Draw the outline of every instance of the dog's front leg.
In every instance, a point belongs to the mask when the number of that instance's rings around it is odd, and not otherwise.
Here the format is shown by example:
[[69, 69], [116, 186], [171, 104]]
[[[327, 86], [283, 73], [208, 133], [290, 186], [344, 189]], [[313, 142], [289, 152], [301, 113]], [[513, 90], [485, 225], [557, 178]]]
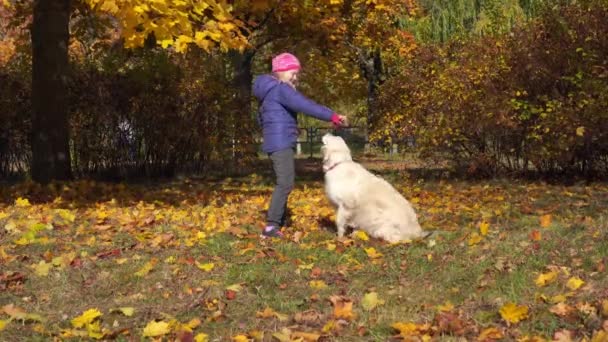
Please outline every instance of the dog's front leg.
[[336, 221], [337, 231], [338, 237], [343, 237], [346, 229], [347, 221], [347, 212], [345, 208], [339, 205], [336, 216]]

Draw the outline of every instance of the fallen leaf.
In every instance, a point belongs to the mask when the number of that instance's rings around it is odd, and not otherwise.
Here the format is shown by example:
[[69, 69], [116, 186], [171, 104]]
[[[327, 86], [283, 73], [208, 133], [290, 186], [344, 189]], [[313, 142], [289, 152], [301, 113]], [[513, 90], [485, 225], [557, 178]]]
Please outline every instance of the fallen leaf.
[[2, 307], [3, 312], [12, 318], [11, 319], [23, 320], [26, 318], [27, 314], [22, 308], [14, 306], [14, 304], [8, 304]]
[[540, 241], [542, 238], [541, 232], [538, 230], [533, 230], [530, 234], [530, 239], [533, 241]]
[[322, 280], [314, 280], [309, 282], [309, 286], [314, 289], [324, 289], [328, 287], [326, 283]]
[[111, 310], [111, 312], [119, 312], [128, 317], [134, 316], [133, 315], [135, 311], [136, 310], [132, 307], [123, 307], [119, 308]]
[[552, 217], [550, 214], [545, 214], [547, 215], [543, 215], [539, 218], [541, 227], [546, 228], [550, 226], [551, 225]]
[[608, 299], [606, 299], [602, 301], [602, 314], [604, 317], [608, 317]]
[[489, 223], [485, 221], [484, 221], [479, 224], [480, 235], [485, 236], [488, 234], [489, 228]]
[[48, 276], [50, 268], [52, 267], [52, 264], [48, 263], [47, 263], [43, 260], [42, 260], [37, 264], [33, 265], [34, 271], [35, 269], [35, 274], [42, 277], [47, 276]]
[[146, 326], [143, 331], [143, 336], [146, 337], [156, 337], [165, 335], [169, 333], [170, 331], [169, 325], [167, 322], [161, 321], [150, 321]]
[[209, 272], [214, 269], [215, 266], [214, 263], [208, 263], [202, 264], [197, 261], [195, 263], [198, 269], [202, 270], [206, 272]]
[[442, 312], [449, 312], [453, 310], [454, 310], [454, 305], [449, 301], [448, 301], [443, 305], [441, 305], [437, 306], [437, 309]]
[[371, 248], [365, 248], [365, 251], [369, 258], [374, 259], [375, 259], [379, 258], [383, 256], [381, 253], [377, 252], [375, 248], [373, 247], [369, 247]]
[[499, 310], [502, 318], [509, 323], [516, 323], [528, 317], [528, 310], [527, 306], [519, 305], [519, 306], [513, 303], [507, 303]]
[[322, 314], [313, 309], [298, 313], [294, 314], [294, 321], [299, 324], [303, 325], [314, 326], [318, 325], [322, 322], [323, 318]]
[[234, 300], [236, 297], [237, 292], [230, 290], [225, 290], [225, 295], [226, 299], [230, 300]]
[[483, 330], [480, 334], [477, 339], [478, 341], [499, 340], [504, 338], [504, 334], [501, 331], [494, 327], [490, 327]]
[[4, 330], [8, 322], [9, 321], [1, 320], [0, 321], [0, 331]]
[[581, 279], [577, 277], [571, 277], [568, 281], [566, 285], [569, 289], [574, 290], [572, 291], [579, 289], [585, 282]]
[[468, 241], [468, 245], [471, 246], [473, 246], [479, 244], [482, 240], [482, 236], [476, 232], [473, 232], [470, 237]]
[[315, 342], [319, 340], [321, 336], [321, 335], [316, 333], [300, 332], [296, 331], [292, 333], [290, 337], [292, 340], [297, 339], [302, 339], [303, 341], [310, 342]]
[[364, 241], [368, 241], [369, 240], [369, 236], [367, 235], [365, 231], [359, 230], [358, 230], [353, 233], [353, 236], [360, 240]]
[[335, 318], [348, 320], [352, 320], [355, 316], [353, 312], [352, 313], [353, 307], [353, 302], [345, 297], [339, 296], [331, 296], [329, 299], [333, 305], [334, 309], [333, 314]]
[[270, 318], [275, 317], [280, 321], [285, 321], [289, 318], [288, 317], [287, 315], [281, 314], [268, 307], [267, 307], [262, 311], [260, 311], [256, 312], [256, 317], [261, 318]]
[[584, 136], [585, 132], [585, 128], [584, 126], [580, 126], [576, 128], [576, 135], [579, 136]]
[[571, 342], [573, 341], [573, 337], [574, 335], [572, 331], [567, 330], [563, 329], [564, 330], [556, 331], [554, 334], [553, 341], [562, 342]]
[[154, 267], [157, 263], [159, 261], [155, 258], [152, 258], [150, 261], [146, 262], [142, 268], [136, 272], [135, 271], [135, 275], [139, 277], [143, 277], [149, 273]]
[[235, 292], [240, 292], [243, 288], [243, 286], [242, 285], [237, 283], [238, 284], [229, 285], [231, 286], [226, 287], [226, 290], [229, 290]]
[[72, 325], [76, 328], [82, 328], [86, 326], [87, 324], [91, 324], [93, 321], [102, 316], [102, 313], [97, 309], [89, 309], [84, 312], [79, 316], [71, 320]]
[[537, 286], [542, 287], [547, 285], [553, 282], [557, 279], [558, 273], [557, 271], [551, 271], [551, 272], [540, 274], [537, 278], [535, 282]]
[[378, 294], [375, 292], [371, 292], [366, 294], [361, 302], [362, 307], [367, 311], [371, 311], [372, 310], [378, 306], [384, 304], [384, 300], [379, 300], [378, 298]]
[[553, 306], [549, 309], [549, 311], [559, 316], [566, 316], [570, 313], [572, 312], [573, 308], [568, 305], [565, 303], [561, 302]]
[[423, 324], [421, 325], [409, 322], [405, 323], [402, 322], [392, 323], [391, 327], [399, 332], [400, 335], [406, 337], [414, 335], [415, 336], [425, 332], [430, 329], [430, 324]]
[[232, 336], [232, 341], [235, 342], [249, 342], [249, 338], [245, 335], [239, 334], [241, 335], [237, 335], [233, 337]]

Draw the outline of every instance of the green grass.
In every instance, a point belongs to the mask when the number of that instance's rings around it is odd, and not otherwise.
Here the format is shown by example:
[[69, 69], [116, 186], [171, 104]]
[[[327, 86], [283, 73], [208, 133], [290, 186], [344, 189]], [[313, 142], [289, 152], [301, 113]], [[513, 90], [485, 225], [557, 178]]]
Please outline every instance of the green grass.
[[[318, 220], [325, 216], [326, 201], [313, 201], [323, 195], [320, 181], [300, 182], [290, 204], [298, 222], [288, 230], [288, 239], [281, 241], [260, 241], [257, 235], [263, 219], [263, 208], [255, 207], [256, 196], [270, 197], [269, 179], [250, 180], [244, 179], [216, 184], [189, 182], [127, 188], [113, 215], [103, 223], [114, 227], [102, 232], [94, 229], [96, 201], [85, 201], [75, 194], [60, 205], [46, 202], [24, 209], [12, 205], [18, 194], [36, 201], [36, 196], [17, 186], [4, 192], [0, 212], [8, 214], [0, 220], [0, 228], [12, 220], [19, 223], [45, 219], [55, 223], [55, 229], [38, 233], [51, 240], [48, 244], [15, 245], [19, 233], [0, 229], [0, 247], [9, 258], [0, 257], [3, 280], [13, 271], [26, 275], [22, 281], [1, 283], [0, 306], [11, 304], [45, 317], [44, 323], [12, 321], [0, 332], [0, 341], [32, 341], [59, 338], [66, 329], [72, 329], [71, 320], [92, 307], [102, 311], [101, 324], [107, 333], [122, 331], [116, 341], [139, 340], [147, 323], [156, 320], [187, 322], [195, 318], [202, 321], [193, 334], [204, 332], [213, 340], [228, 341], [234, 336], [257, 330], [265, 333], [264, 341], [283, 328], [319, 333], [335, 341], [386, 340], [397, 333], [390, 325], [397, 322], [428, 323], [434, 327], [430, 332], [437, 341], [474, 340], [483, 329], [496, 326], [509, 341], [526, 335], [550, 338], [560, 329], [574, 330], [578, 337], [591, 337], [602, 325], [601, 301], [608, 299], [608, 283], [603, 265], [608, 259], [606, 184], [571, 187], [523, 182], [414, 180], [406, 174], [395, 173], [388, 177], [414, 203], [425, 228], [441, 228], [427, 241], [392, 246], [379, 241], [338, 240], [331, 231], [322, 229]], [[352, 300], [355, 317], [340, 330], [322, 331], [324, 325], [332, 320], [333, 308], [328, 299], [336, 294]], [[570, 292], [566, 283], [570, 276], [578, 276], [587, 284], [574, 292], [565, 302], [575, 310], [565, 318], [548, 311], [555, 304], [539, 300]], [[77, 259], [69, 266], [52, 268], [47, 276], [37, 276], [30, 265], [73, 251]], [[438, 306], [453, 303], [452, 313], [467, 327], [465, 333], [438, 328]], [[508, 301], [529, 307], [529, 317], [516, 324], [507, 324], [498, 312]], [[213, 212], [230, 222], [225, 232], [206, 231], [208, 216], [198, 219], [202, 212]], [[139, 198], [160, 198], [166, 188], [174, 189], [180, 200], [170, 199], [147, 209], [138, 205]], [[385, 302], [370, 312], [363, 309], [360, 300], [372, 290]], [[552, 269], [560, 269], [557, 281], [541, 288], [535, 285], [536, 276]], [[489, 221], [491, 230], [478, 244], [468, 244], [481, 219]], [[52, 215], [59, 206], [76, 208], [77, 219], [69, 224]], [[313, 309], [321, 315], [321, 321], [311, 324], [294, 322], [297, 314]], [[221, 203], [199, 202], [199, 194], [223, 194], [227, 196]], [[255, 316], [267, 307], [287, 317], [286, 321]], [[176, 215], [181, 209], [188, 213], [182, 217], [142, 222], [153, 214]], [[151, 272], [142, 277], [133, 275], [152, 259], [158, 260]], [[226, 296], [226, 287], [237, 283], [244, 286], [233, 299]], [[135, 314], [130, 318], [110, 310], [120, 307], [135, 307]], [[586, 302], [598, 311], [592, 316], [575, 308]], [[372, 261], [363, 248], [373, 247], [384, 256]], [[539, 215], [552, 214], [550, 227], [540, 227]], [[230, 201], [240, 187], [258, 190]], [[214, 263], [215, 269], [204, 273], [195, 263]], [[102, 187], [109, 199], [115, 189], [112, 185], [92, 185]], [[327, 288], [311, 288], [310, 281], [323, 281]], [[205, 232], [205, 239], [191, 240], [196, 232]], [[542, 234], [539, 242], [530, 238], [534, 230]], [[170, 236], [166, 242], [155, 243], [155, 237]], [[10, 316], [0, 311], [0, 320], [8, 321]], [[121, 255], [99, 254], [118, 249]], [[294, 242], [296, 232], [304, 233]], [[217, 212], [208, 208], [217, 204]]]

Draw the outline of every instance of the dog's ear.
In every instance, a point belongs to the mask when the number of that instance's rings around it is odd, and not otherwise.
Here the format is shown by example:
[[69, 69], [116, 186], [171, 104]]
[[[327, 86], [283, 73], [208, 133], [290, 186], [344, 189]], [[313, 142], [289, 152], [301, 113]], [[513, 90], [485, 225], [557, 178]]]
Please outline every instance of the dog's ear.
[[335, 137], [330, 133], [326, 133], [322, 138], [322, 143], [325, 145], [327, 145], [330, 138]]

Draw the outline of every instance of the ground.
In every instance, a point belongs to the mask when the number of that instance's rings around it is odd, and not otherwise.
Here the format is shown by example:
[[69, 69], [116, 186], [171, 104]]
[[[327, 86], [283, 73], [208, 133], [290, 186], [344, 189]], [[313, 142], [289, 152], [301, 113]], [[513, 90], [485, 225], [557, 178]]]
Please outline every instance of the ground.
[[324, 196], [320, 160], [299, 161], [299, 179], [289, 204], [291, 219], [284, 240], [260, 240], [259, 235], [273, 185], [268, 173], [261, 172], [241, 178], [183, 179], [167, 182], [121, 184], [80, 181], [43, 187], [26, 182], [2, 187], [0, 209], [0, 341], [113, 339], [124, 341], [144, 339], [232, 341], [261, 340], [268, 341], [489, 340], [539, 341], [545, 339], [607, 341], [608, 289], [605, 266], [608, 261], [608, 186], [604, 183], [553, 184], [510, 180], [467, 181], [443, 178], [440, 172], [424, 176], [399, 163], [365, 163], [392, 183], [414, 205], [423, 227], [435, 233], [425, 240], [392, 245], [355, 233], [346, 239], [337, 239], [333, 230], [334, 213]]

